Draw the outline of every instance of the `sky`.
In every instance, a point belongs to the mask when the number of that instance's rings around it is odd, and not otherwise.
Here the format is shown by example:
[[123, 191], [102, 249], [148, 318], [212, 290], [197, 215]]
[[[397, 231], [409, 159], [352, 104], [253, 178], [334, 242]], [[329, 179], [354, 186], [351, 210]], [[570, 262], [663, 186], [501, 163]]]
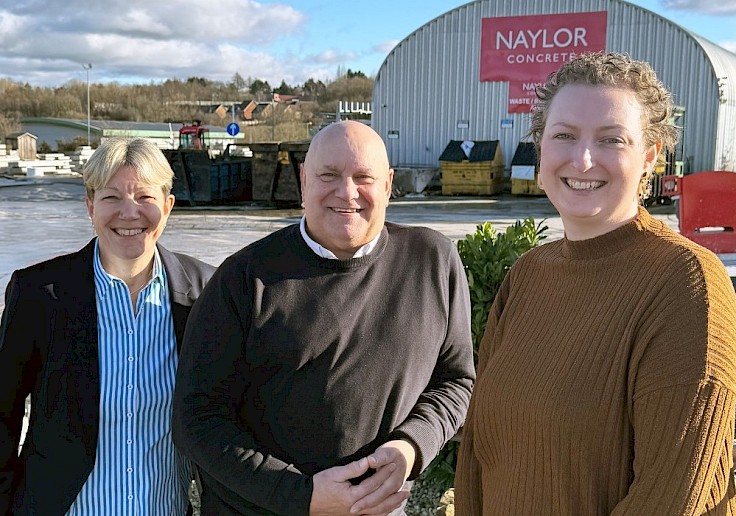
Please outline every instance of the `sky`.
[[[375, 75], [389, 52], [396, 44], [429, 21], [467, 2], [462, 0], [131, 0], [14, 0], [0, 4], [0, 77], [37, 86], [59, 86], [75, 81], [95, 83], [148, 84], [173, 79], [200, 77], [228, 83], [237, 72], [241, 77], [266, 80], [276, 88], [282, 80], [291, 85], [302, 84], [306, 79], [334, 80], [340, 70], [358, 70], [370, 76]], [[630, 2], [652, 11], [715, 43], [736, 53], [736, 0], [635, 0]]]

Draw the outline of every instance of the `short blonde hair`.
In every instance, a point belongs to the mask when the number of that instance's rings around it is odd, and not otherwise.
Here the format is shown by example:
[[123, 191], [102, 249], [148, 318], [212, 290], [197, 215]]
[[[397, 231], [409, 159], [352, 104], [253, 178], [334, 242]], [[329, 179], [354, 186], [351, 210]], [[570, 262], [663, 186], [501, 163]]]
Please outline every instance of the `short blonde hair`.
[[136, 170], [141, 181], [150, 186], [160, 187], [165, 195], [169, 194], [173, 185], [174, 173], [163, 153], [152, 141], [142, 138], [113, 137], [104, 141], [85, 164], [82, 171], [87, 197], [92, 200], [95, 192], [105, 187], [119, 169], [124, 166], [129, 166]]

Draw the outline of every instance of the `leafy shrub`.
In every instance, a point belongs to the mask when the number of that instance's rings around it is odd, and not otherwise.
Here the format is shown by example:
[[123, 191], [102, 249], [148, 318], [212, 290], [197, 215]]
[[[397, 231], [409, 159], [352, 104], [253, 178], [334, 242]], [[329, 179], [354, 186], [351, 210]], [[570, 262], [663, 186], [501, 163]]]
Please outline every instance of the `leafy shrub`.
[[[56, 140], [57, 148], [58, 152], [71, 152], [75, 151], [78, 147], [87, 145], [87, 140], [86, 136], [75, 136], [71, 141], [65, 140]], [[92, 147], [96, 147], [97, 144], [92, 143]]]
[[[478, 225], [474, 234], [468, 234], [464, 239], [457, 242], [457, 248], [465, 269], [469, 285], [471, 306], [471, 327], [474, 351], [474, 359], [477, 364], [478, 347], [484, 332], [489, 312], [496, 294], [506, 274], [515, 261], [524, 253], [536, 246], [546, 237], [544, 233], [548, 228], [541, 223], [537, 224], [531, 216], [506, 228], [505, 232], [500, 233], [488, 222]], [[459, 444], [459, 440], [451, 440], [431, 463], [423, 475], [426, 480], [448, 488], [453, 484]]]
[[532, 217], [528, 217], [523, 221], [518, 221], [507, 227], [505, 233], [498, 233], [489, 221], [478, 225], [474, 234], [468, 235], [457, 243], [458, 252], [464, 265], [469, 285], [471, 306], [471, 326], [474, 349], [477, 358], [477, 350], [483, 335], [491, 306], [498, 290], [507, 272], [516, 260], [524, 253], [536, 246], [546, 237], [544, 233], [548, 228], [541, 223], [537, 225]]

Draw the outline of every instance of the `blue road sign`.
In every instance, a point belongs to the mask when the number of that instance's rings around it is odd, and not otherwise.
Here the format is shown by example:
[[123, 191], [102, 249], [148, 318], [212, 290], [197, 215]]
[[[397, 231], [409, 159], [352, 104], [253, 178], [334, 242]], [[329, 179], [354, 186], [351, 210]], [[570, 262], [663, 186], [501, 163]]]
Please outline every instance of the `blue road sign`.
[[227, 133], [231, 136], [235, 136], [239, 133], [240, 129], [238, 124], [234, 122], [229, 123], [226, 128]]

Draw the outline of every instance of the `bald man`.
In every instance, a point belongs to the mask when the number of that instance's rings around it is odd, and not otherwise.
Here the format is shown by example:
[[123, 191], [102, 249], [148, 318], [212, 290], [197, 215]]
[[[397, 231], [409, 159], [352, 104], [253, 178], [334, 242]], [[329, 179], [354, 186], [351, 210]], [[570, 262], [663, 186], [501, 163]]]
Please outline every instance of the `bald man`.
[[383, 141], [369, 126], [353, 121], [331, 124], [314, 137], [301, 170], [304, 215], [300, 223], [278, 231], [228, 257], [215, 274], [191, 313], [177, 370], [173, 430], [174, 441], [197, 466], [202, 482], [202, 514], [305, 515], [402, 514], [411, 483], [463, 423], [474, 378], [468, 288], [462, 263], [452, 242], [431, 229], [399, 226], [385, 221], [393, 176]]

